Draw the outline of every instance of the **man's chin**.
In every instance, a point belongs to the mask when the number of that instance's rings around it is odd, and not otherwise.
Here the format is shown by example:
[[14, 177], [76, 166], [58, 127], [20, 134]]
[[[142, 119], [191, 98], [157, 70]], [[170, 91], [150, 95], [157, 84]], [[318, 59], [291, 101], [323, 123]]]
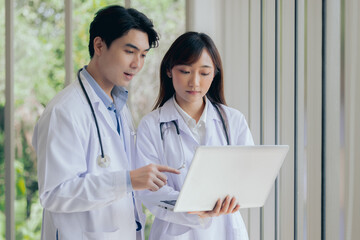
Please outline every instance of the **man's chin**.
[[124, 87], [125, 88], [129, 86], [131, 81], [129, 80], [122, 80], [120, 81], [115, 85], [119, 87]]

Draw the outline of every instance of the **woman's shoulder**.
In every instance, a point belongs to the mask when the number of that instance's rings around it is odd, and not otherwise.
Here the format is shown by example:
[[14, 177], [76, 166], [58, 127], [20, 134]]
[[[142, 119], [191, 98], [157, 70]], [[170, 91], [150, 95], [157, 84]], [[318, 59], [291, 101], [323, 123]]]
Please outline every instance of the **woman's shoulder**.
[[219, 104], [222, 111], [228, 119], [240, 120], [244, 119], [244, 114], [240, 111], [237, 109], [221, 104]]
[[149, 125], [152, 126], [159, 123], [159, 109], [156, 109], [147, 114], [141, 119], [139, 124], [139, 128], [145, 125]]
[[160, 107], [157, 108], [144, 116], [141, 120], [139, 124], [139, 126], [142, 124], [151, 124], [151, 125], [160, 123], [160, 119], [163, 121], [164, 116], [168, 116], [168, 114], [172, 114], [174, 111], [174, 106], [172, 103], [173, 99], [169, 99]]

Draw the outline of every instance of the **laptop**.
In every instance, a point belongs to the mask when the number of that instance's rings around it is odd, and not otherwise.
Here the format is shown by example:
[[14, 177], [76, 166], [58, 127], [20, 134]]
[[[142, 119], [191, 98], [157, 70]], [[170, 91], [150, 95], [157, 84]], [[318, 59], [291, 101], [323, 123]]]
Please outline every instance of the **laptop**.
[[213, 209], [216, 203], [219, 198], [223, 199], [228, 195], [235, 196], [241, 208], [247, 208], [262, 207], [265, 203], [289, 149], [289, 145], [260, 145], [256, 146], [199, 146], [196, 151], [187, 175], [181, 190], [178, 196], [147, 196], [139, 197], [142, 201], [157, 205], [162, 208], [176, 212], [203, 211], [209, 211]]

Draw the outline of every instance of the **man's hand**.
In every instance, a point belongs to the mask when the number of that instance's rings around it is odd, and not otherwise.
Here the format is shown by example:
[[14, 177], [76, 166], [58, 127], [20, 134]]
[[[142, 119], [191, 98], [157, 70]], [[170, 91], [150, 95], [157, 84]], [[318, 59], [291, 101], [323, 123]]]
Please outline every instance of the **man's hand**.
[[221, 201], [219, 198], [213, 210], [211, 211], [197, 211], [189, 212], [189, 214], [196, 214], [201, 218], [214, 217], [227, 214], [234, 213], [240, 209], [240, 205], [236, 203], [236, 198], [234, 197], [230, 198], [228, 195], [224, 200], [225, 201]]
[[150, 164], [149, 165], [130, 171], [130, 175], [132, 186], [134, 190], [144, 190], [146, 189], [152, 191], [157, 191], [167, 183], [167, 179], [166, 175], [161, 172], [167, 172], [177, 174], [181, 173], [180, 172], [180, 171], [170, 167], [162, 165]]

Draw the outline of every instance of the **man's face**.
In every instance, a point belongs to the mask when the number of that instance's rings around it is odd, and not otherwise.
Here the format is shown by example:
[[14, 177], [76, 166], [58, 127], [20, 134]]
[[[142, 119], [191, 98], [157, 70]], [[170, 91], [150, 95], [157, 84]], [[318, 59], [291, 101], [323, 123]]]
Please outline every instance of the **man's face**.
[[101, 76], [101, 80], [103, 84], [109, 86], [113, 85], [127, 87], [134, 76], [142, 69], [146, 55], [150, 49], [147, 34], [141, 31], [132, 28], [128, 33], [113, 41], [108, 49], [104, 41], [99, 54], [97, 63]]

